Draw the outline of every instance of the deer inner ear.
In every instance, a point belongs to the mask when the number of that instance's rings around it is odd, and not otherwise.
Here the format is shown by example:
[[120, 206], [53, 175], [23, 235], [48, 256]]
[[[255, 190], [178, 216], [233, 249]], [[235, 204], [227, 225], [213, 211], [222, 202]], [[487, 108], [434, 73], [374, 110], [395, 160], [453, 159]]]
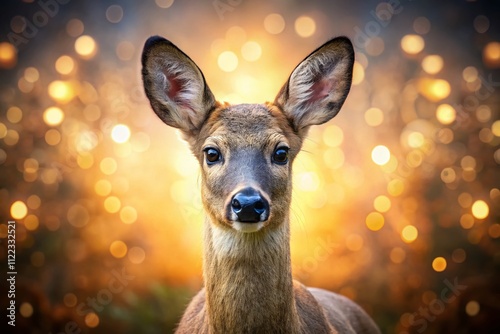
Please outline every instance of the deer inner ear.
[[311, 88], [312, 93], [310, 99], [311, 102], [315, 102], [319, 100], [321, 100], [327, 97], [330, 93], [335, 85], [335, 84], [334, 80], [330, 80], [322, 79], [313, 84]]
[[163, 74], [165, 75], [166, 79], [169, 84], [165, 93], [166, 93], [169, 98], [174, 101], [177, 101], [176, 97], [178, 96], [182, 89], [183, 83], [181, 79], [174, 75], [173, 75], [167, 71], [163, 70]]

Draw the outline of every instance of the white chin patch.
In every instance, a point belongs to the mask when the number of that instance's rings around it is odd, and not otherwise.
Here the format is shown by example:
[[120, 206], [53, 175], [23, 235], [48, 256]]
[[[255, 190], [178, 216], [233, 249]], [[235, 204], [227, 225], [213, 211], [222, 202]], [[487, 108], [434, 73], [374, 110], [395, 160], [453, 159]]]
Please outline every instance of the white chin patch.
[[234, 221], [232, 224], [233, 228], [237, 230], [238, 231], [246, 233], [251, 233], [259, 231], [264, 225], [264, 222], [252, 223], [247, 223]]

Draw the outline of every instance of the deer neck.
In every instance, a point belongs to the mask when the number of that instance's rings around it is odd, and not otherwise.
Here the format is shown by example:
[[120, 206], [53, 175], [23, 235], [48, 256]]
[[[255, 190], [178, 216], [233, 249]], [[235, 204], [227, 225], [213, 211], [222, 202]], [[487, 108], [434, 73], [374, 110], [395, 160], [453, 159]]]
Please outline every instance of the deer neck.
[[298, 318], [293, 293], [293, 284], [291, 270], [289, 240], [289, 224], [286, 222], [271, 230], [266, 229], [253, 233], [242, 233], [229, 228], [218, 227], [207, 220], [205, 232], [204, 277], [205, 283], [208, 319], [211, 333], [295, 333], [298, 326]]

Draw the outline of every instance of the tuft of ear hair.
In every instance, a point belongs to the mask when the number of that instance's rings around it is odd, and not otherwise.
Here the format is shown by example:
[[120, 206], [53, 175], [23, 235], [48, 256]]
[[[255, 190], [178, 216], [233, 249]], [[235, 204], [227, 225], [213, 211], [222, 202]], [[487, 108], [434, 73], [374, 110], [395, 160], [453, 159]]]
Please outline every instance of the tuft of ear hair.
[[327, 42], [309, 55], [296, 67], [278, 94], [274, 103], [280, 107], [294, 126], [295, 131], [300, 132], [310, 126], [324, 123], [336, 116], [343, 104], [349, 92], [351, 85], [354, 60], [354, 52], [352, 44], [347, 37], [337, 37]]
[[166, 124], [179, 129], [185, 134], [192, 134], [198, 131], [210, 112], [216, 105], [216, 100], [207, 85], [200, 69], [186, 54], [169, 41], [159, 36], [153, 36], [146, 41], [142, 55], [142, 76], [146, 94], [154, 111]]

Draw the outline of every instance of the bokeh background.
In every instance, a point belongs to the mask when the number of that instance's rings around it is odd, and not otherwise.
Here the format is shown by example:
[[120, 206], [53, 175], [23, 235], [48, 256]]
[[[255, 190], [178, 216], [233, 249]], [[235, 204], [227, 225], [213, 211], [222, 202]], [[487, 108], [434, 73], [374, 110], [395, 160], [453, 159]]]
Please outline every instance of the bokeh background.
[[[208, 1], [150, 0], [145, 1], [7, 0], [0, 5], [0, 252], [2, 279], [1, 305], [3, 333], [171, 333], [189, 300], [202, 285], [201, 268], [203, 214], [199, 192], [198, 164], [175, 132], [155, 117], [145, 97], [140, 79], [140, 59], [143, 43], [151, 35], [164, 35], [191, 56], [202, 70], [217, 99], [234, 103], [271, 101], [296, 64], [327, 39], [341, 34], [351, 37], [356, 49], [353, 86], [341, 113], [330, 123], [313, 129], [294, 167], [292, 221], [292, 251], [294, 276], [305, 284], [330, 289], [357, 301], [375, 320], [385, 333], [500, 333], [500, 291], [500, 52], [499, 1], [317, 1], [275, 0], [269, 1], [223, 0]], [[16, 220], [16, 327], [6, 326], [7, 220]]]

